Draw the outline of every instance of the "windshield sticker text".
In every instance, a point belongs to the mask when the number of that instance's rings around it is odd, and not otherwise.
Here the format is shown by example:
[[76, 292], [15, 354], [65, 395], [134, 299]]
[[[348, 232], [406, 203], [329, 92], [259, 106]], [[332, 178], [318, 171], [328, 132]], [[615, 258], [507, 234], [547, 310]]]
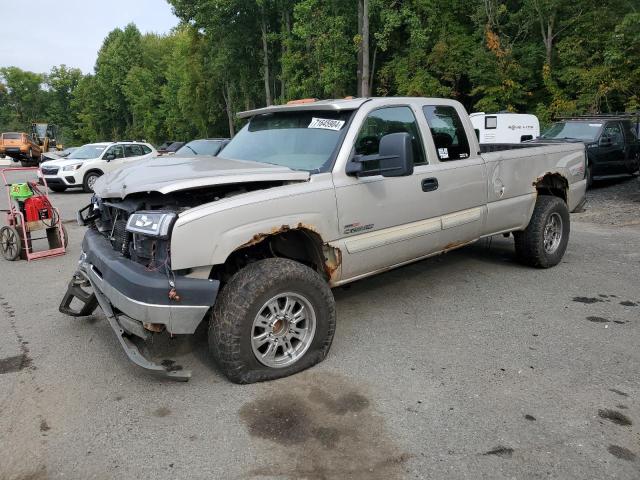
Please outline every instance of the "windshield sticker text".
[[448, 149], [446, 148], [438, 148], [438, 154], [440, 159], [447, 159], [449, 158]]
[[308, 127], [309, 128], [321, 129], [325, 129], [337, 131], [341, 129], [346, 122], [342, 120], [328, 119], [316, 118], [314, 117]]

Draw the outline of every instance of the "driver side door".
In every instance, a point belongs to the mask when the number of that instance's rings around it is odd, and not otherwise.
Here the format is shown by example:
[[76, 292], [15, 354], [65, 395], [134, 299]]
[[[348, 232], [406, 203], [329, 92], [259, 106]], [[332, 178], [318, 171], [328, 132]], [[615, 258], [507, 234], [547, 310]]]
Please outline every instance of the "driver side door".
[[[605, 125], [597, 149], [598, 160], [597, 163], [600, 168], [598, 168], [597, 174], [601, 175], [605, 175], [621, 173], [626, 173], [625, 164], [625, 158], [624, 139], [621, 126], [619, 122], [610, 122]], [[603, 144], [603, 140], [608, 143]]]
[[394, 265], [409, 261], [438, 250], [441, 227], [438, 183], [432, 172], [433, 166], [428, 164], [414, 109], [409, 104], [379, 108], [371, 111], [363, 122], [356, 140], [353, 155], [376, 155], [379, 151], [380, 138], [388, 134], [406, 131], [411, 136], [414, 161], [414, 172], [410, 175], [398, 177], [385, 177], [378, 175], [360, 177], [347, 175], [342, 172], [334, 175], [341, 243], [347, 254], [343, 255], [342, 279], [355, 278]]
[[104, 160], [104, 164], [101, 166], [105, 173], [110, 172], [119, 168], [124, 165], [125, 158], [123, 145], [113, 145], [107, 149], [102, 158]]

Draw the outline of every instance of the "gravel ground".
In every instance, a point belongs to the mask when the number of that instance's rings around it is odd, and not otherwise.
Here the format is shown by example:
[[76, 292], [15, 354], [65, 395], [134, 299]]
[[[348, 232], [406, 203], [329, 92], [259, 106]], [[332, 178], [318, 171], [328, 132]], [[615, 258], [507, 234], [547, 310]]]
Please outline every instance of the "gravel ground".
[[593, 188], [588, 191], [586, 204], [582, 212], [574, 215], [574, 220], [582, 222], [589, 222], [603, 225], [620, 226], [640, 225], [640, 178], [635, 177], [623, 180], [596, 182]]
[[[83, 479], [423, 479], [571, 479], [640, 479], [640, 230], [636, 179], [591, 190], [585, 212], [573, 215], [571, 238], [564, 262], [550, 270], [534, 270], [514, 262], [512, 240], [499, 237], [335, 290], [339, 321], [333, 348], [325, 362], [299, 375], [273, 382], [243, 386], [229, 384], [208, 357], [204, 329], [192, 337], [158, 342], [151, 347], [157, 356], [173, 359], [194, 371], [190, 383], [176, 383], [148, 376], [129, 363], [101, 313], [79, 320], [60, 315], [56, 309], [78, 257], [83, 230], [69, 222], [70, 244], [67, 256], [35, 262], [0, 263], [0, 480]], [[51, 196], [67, 221], [87, 201], [88, 194], [68, 193]]]

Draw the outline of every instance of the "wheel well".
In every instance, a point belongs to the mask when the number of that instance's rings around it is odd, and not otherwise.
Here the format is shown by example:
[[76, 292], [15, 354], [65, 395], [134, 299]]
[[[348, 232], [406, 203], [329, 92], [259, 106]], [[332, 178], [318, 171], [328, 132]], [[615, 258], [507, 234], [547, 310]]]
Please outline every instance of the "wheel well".
[[99, 169], [93, 168], [95, 169], [91, 169], [86, 172], [85, 173], [83, 178], [86, 178], [87, 175], [91, 173], [96, 173], [100, 175], [101, 175], [105, 174]]
[[313, 269], [328, 281], [339, 266], [341, 261], [340, 250], [324, 243], [320, 235], [310, 229], [302, 227], [293, 228], [283, 225], [282, 227], [268, 234], [257, 234], [249, 241], [230, 254], [224, 264], [214, 266], [211, 273], [211, 277], [220, 280], [224, 283], [234, 274], [248, 264], [267, 258], [287, 258], [301, 263]]
[[536, 181], [534, 185], [537, 191], [538, 195], [546, 195], [555, 196], [561, 198], [567, 203], [569, 186], [567, 179], [558, 173], [547, 173]]

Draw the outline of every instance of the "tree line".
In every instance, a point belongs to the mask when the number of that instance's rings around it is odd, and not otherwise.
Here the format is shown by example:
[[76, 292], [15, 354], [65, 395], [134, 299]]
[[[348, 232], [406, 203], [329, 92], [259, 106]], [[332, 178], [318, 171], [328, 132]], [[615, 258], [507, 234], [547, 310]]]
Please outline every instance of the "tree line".
[[233, 135], [240, 125], [236, 112], [299, 98], [339, 98], [347, 96], [394, 95], [450, 97], [461, 101], [469, 111], [508, 111], [535, 113], [544, 124], [561, 115], [640, 110], [640, 5], [637, 0], [221, 0], [168, 0], [181, 22], [169, 35], [142, 34], [134, 24], [112, 30], [105, 38], [91, 75], [61, 64], [45, 74], [24, 71], [16, 67], [0, 68], [0, 131], [25, 130], [32, 120], [46, 120], [61, 126], [65, 142], [77, 144], [96, 140], [143, 139], [157, 143], [164, 140]]

